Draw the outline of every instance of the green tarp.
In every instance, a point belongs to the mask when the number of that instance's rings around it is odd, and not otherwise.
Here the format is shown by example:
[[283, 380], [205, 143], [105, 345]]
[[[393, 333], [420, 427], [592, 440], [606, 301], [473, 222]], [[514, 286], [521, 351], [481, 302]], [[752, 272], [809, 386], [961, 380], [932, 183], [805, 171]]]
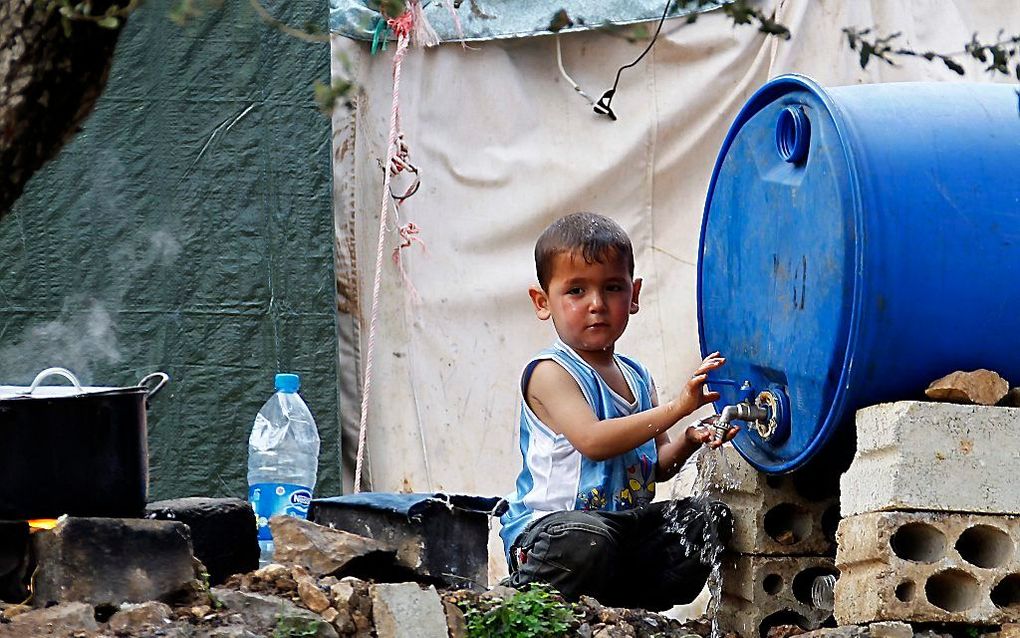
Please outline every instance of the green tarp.
[[[301, 42], [261, 23], [247, 2], [195, 3], [207, 11], [182, 29], [168, 18], [177, 1], [147, 0], [129, 21], [121, 37], [107, 90], [82, 130], [60, 154], [35, 176], [12, 213], [0, 223], [0, 384], [27, 385], [38, 370], [55, 365], [68, 367], [94, 385], [132, 385], [148, 372], [163, 370], [173, 382], [154, 400], [149, 415], [150, 500], [189, 495], [246, 496], [246, 441], [256, 411], [273, 392], [273, 374], [280, 370], [301, 374], [303, 395], [316, 417], [322, 439], [318, 494], [340, 492], [333, 231], [330, 201], [330, 124], [313, 103], [312, 82], [329, 79], [329, 45]], [[327, 25], [327, 4], [321, 0], [280, 0], [263, 4], [277, 17], [295, 25]]]

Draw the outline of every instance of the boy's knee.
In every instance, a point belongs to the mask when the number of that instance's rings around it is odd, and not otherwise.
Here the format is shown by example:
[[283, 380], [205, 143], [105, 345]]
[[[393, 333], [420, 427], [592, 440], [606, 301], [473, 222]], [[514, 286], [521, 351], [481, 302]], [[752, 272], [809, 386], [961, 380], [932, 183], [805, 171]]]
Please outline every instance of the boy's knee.
[[525, 533], [519, 545], [515, 545], [517, 570], [511, 577], [514, 584], [521, 585], [536, 581], [549, 583], [570, 599], [583, 594], [598, 595], [616, 560], [617, 541], [610, 526], [598, 516], [582, 511], [572, 511], [553, 514], [546, 517]]

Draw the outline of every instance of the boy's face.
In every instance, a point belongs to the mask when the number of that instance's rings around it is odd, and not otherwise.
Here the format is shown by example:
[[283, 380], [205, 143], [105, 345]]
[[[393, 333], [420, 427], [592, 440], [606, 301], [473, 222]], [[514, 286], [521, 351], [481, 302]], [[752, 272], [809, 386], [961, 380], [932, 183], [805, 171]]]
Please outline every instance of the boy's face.
[[552, 319], [558, 336], [575, 351], [612, 351], [615, 343], [624, 332], [630, 315], [637, 313], [641, 279], [633, 280], [624, 261], [613, 254], [604, 256], [602, 262], [587, 263], [578, 252], [558, 253], [554, 258], [547, 291], [535, 285], [529, 291], [538, 318], [542, 320]]

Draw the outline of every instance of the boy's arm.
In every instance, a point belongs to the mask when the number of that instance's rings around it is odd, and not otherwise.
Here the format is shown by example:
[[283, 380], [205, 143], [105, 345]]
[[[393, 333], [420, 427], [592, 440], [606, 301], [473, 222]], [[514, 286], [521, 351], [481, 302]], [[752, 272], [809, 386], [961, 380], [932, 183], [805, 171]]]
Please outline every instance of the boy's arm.
[[[711, 433], [704, 429], [688, 426], [678, 441], [671, 441], [668, 432], [664, 432], [655, 438], [658, 458], [655, 477], [655, 481], [665, 481], [673, 477], [690, 457], [704, 443], [710, 441]], [[653, 386], [651, 390], [652, 405], [657, 407], [658, 403], [657, 389]]]
[[604, 460], [631, 450], [663, 433], [670, 427], [702, 405], [718, 398], [718, 394], [705, 391], [706, 372], [722, 364], [723, 359], [716, 357], [703, 363], [689, 381], [677, 398], [648, 410], [627, 416], [600, 421], [592, 411], [577, 383], [570, 374], [558, 364], [549, 360], [539, 362], [534, 369], [525, 392], [526, 401], [542, 422], [564, 437], [583, 455], [592, 460]]
[[[717, 448], [733, 438], [739, 430], [735, 425], [727, 435], [725, 441], [713, 440], [712, 432], [708, 428], [691, 425], [685, 429], [680, 439], [672, 442], [667, 431], [656, 437], [657, 456], [656, 481], [666, 481], [676, 475], [686, 462], [703, 444], [708, 443], [711, 448]], [[653, 386], [651, 395], [653, 406], [658, 404], [657, 391]]]

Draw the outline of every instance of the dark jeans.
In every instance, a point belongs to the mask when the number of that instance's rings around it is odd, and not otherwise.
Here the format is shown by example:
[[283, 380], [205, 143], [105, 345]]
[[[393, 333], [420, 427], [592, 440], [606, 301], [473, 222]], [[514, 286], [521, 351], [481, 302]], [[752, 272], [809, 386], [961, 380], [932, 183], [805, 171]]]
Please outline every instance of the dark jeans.
[[604, 605], [660, 610], [692, 601], [702, 590], [711, 569], [710, 557], [729, 541], [732, 531], [732, 514], [723, 503], [683, 499], [678, 501], [654, 503], [648, 506], [622, 512], [568, 511], [546, 515], [525, 528], [510, 552], [510, 586], [518, 587], [533, 582], [547, 582], [572, 601], [581, 595], [591, 595]]

